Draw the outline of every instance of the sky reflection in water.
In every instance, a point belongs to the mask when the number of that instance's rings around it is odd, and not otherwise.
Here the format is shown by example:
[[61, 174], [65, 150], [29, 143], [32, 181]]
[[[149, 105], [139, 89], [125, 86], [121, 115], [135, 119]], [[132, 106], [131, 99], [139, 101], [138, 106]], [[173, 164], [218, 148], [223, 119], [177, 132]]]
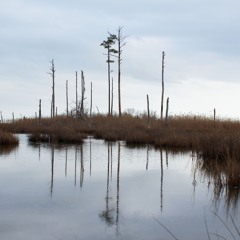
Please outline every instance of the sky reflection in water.
[[[29, 145], [25, 135], [20, 135], [20, 146], [11, 153], [0, 155], [0, 239], [4, 240], [19, 239], [17, 240], [61, 239], [174, 239], [158, 222], [160, 222], [166, 227], [179, 239], [207, 239], [207, 233], [204, 221], [206, 220], [209, 231], [214, 234], [218, 233], [227, 238], [230, 236], [226, 229], [213, 212], [217, 213], [229, 226], [234, 231], [231, 223], [230, 214], [234, 219], [235, 223], [239, 225], [237, 204], [233, 207], [227, 208], [224, 193], [215, 202], [213, 189], [198, 171], [195, 175], [191, 153], [183, 154], [173, 154], [148, 147], [138, 148], [128, 148], [123, 142], [107, 143], [101, 140], [87, 139], [82, 146], [65, 146]], [[217, 237], [211, 234], [211, 240]]]

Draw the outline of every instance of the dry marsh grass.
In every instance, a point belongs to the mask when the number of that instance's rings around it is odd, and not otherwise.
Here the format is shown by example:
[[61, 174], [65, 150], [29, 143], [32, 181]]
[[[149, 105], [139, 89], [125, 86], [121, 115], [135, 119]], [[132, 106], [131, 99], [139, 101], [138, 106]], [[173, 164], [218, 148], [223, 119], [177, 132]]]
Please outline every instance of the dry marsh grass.
[[18, 138], [11, 133], [0, 130], [0, 146], [16, 145], [20, 142], [19, 141]]
[[122, 140], [130, 144], [152, 144], [156, 147], [161, 147], [180, 149], [193, 150], [199, 153], [204, 158], [214, 158], [218, 159], [225, 158], [238, 158], [240, 162], [240, 124], [238, 121], [222, 120], [214, 121], [205, 117], [181, 116], [170, 117], [167, 124], [155, 117], [151, 117], [150, 122], [150, 126], [147, 125], [147, 115], [135, 116], [125, 113], [119, 118], [118, 116], [94, 115], [91, 120], [87, 118], [83, 119], [76, 119], [72, 117], [67, 117], [61, 116], [52, 119], [46, 118], [42, 120], [40, 126], [36, 119], [25, 119], [6, 124], [1, 124], [0, 128], [11, 132], [36, 134], [36, 136], [45, 135], [52, 139], [57, 139], [60, 143], [65, 139], [70, 142], [75, 142], [76, 136], [83, 139], [87, 135], [92, 135], [95, 137], [111, 141]]
[[14, 123], [0, 124], [1, 129], [15, 133], [26, 133], [31, 134], [30, 141], [43, 141], [63, 143], [81, 143], [85, 136], [89, 135], [109, 141], [122, 140], [129, 144], [150, 144], [159, 148], [168, 148], [181, 151], [188, 150], [197, 152], [199, 157], [205, 161], [216, 162], [224, 161], [229, 164], [225, 166], [226, 172], [226, 176], [225, 183], [229, 186], [240, 186], [240, 172], [239, 167], [233, 162], [240, 163], [240, 125], [239, 121], [223, 120], [212, 121], [214, 120], [201, 116], [197, 117], [191, 116], [175, 116], [169, 118], [167, 124], [154, 116], [150, 118], [150, 125], [148, 125], [148, 120], [146, 115], [135, 116], [125, 113], [121, 117], [115, 116], [110, 117], [105, 115], [98, 114], [93, 116], [90, 121], [87, 117], [84, 119], [78, 119], [71, 117], [61, 116], [51, 119], [48, 118], [42, 119], [40, 125], [37, 119], [27, 119], [15, 121]]

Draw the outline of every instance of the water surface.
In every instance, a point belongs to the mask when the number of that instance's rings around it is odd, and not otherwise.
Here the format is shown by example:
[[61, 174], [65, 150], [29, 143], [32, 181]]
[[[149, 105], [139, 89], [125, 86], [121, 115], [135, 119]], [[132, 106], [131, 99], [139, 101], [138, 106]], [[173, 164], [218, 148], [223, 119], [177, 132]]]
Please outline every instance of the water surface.
[[20, 141], [19, 147], [11, 151], [3, 152], [0, 156], [0, 240], [17, 240], [88, 239], [139, 239], [174, 239], [164, 226], [179, 239], [189, 240], [207, 239], [207, 228], [210, 234], [211, 239], [217, 239], [216, 233], [231, 240], [232, 237], [222, 222], [228, 225], [232, 233], [237, 235], [231, 220], [232, 217], [235, 224], [239, 226], [238, 207], [238, 193], [233, 204], [227, 200], [224, 190], [216, 197], [215, 189], [200, 172], [195, 171], [192, 153], [178, 154], [157, 150], [148, 146], [139, 148], [131, 148], [126, 146], [124, 142], [108, 143], [101, 140], [86, 139], [83, 145], [50, 145], [46, 144], [32, 145], [28, 143], [26, 135], [19, 135]]

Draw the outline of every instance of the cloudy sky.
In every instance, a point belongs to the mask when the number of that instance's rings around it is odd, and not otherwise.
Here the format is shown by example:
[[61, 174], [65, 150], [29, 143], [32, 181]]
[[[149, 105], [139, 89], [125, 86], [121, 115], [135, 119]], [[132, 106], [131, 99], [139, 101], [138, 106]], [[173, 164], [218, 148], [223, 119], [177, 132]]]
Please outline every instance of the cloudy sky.
[[[59, 113], [64, 113], [66, 109], [65, 94], [65, 82], [69, 80], [69, 97], [70, 107], [74, 105], [75, 77], [75, 71], [84, 71], [86, 83], [86, 107], [89, 107], [90, 97], [90, 82], [93, 82], [93, 110], [106, 113], [108, 97], [107, 68], [105, 50], [99, 44], [108, 37], [108, 32], [115, 33], [118, 26], [123, 26], [123, 34], [127, 36], [126, 45], [123, 49], [122, 78], [122, 106], [124, 110], [131, 109], [138, 111], [146, 111], [146, 94], [150, 99], [150, 108], [159, 115], [160, 111], [161, 85], [161, 59], [162, 51], [166, 51], [165, 64], [165, 96], [170, 98], [170, 115], [181, 114], [195, 114], [211, 116], [215, 107], [219, 117], [240, 118], [240, 49], [239, 45], [240, 29], [240, 4], [239, 0], [139, 0], [124, 0], [120, 1], [104, 0], [43, 0], [39, 1], [29, 0], [0, 0], [0, 110], [5, 118], [11, 118], [13, 111], [16, 117], [27, 116], [34, 116], [38, 109], [38, 101], [42, 98], [42, 111], [45, 116], [49, 116], [51, 100], [51, 76], [46, 73], [50, 71], [50, 60], [54, 58], [56, 70], [56, 103]], [[117, 66], [113, 63], [114, 95], [117, 100]], [[117, 103], [115, 99], [114, 108], [117, 112]]]

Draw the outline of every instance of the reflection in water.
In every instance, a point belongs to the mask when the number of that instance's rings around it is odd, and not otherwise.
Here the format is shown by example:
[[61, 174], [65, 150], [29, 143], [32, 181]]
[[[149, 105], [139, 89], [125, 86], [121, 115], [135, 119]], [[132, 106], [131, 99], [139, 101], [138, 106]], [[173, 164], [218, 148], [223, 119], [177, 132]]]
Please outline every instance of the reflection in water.
[[[238, 206], [240, 192], [240, 188], [229, 185], [228, 184], [233, 177], [239, 178], [240, 174], [239, 170], [240, 168], [240, 163], [236, 161], [231, 161], [231, 166], [234, 171], [233, 173], [229, 173], [227, 169], [229, 169], [229, 163], [222, 161], [208, 161], [199, 157], [196, 153], [192, 152], [191, 154], [192, 162], [192, 176], [193, 196], [195, 200], [198, 173], [202, 179], [201, 182], [206, 183], [209, 189], [212, 189], [212, 203], [216, 211], [219, 207], [221, 202], [224, 200], [226, 210], [228, 213], [232, 209], [235, 213]], [[116, 178], [117, 182], [116, 189], [116, 208], [110, 207], [112, 198], [110, 188], [111, 182], [113, 178], [113, 149], [114, 143], [108, 141], [107, 146], [107, 164], [106, 199], [105, 197], [106, 205], [106, 209], [99, 215], [109, 226], [116, 224], [118, 233], [119, 211], [120, 176], [121, 143], [117, 143], [117, 174]], [[30, 146], [38, 149], [38, 158], [41, 159], [41, 151], [42, 147], [46, 147], [50, 149], [51, 157], [51, 172], [50, 195], [53, 196], [54, 186], [54, 160], [56, 147], [65, 150], [65, 179], [68, 175], [68, 156], [69, 146], [65, 146], [43, 145], [39, 144]], [[79, 165], [80, 172], [80, 188], [83, 188], [84, 178], [84, 152], [83, 145], [75, 146], [74, 186], [77, 185], [78, 166], [77, 165], [79, 160], [80, 166]], [[166, 169], [169, 169], [169, 151], [160, 149], [160, 194], [160, 208], [162, 213], [164, 206], [164, 197], [163, 193], [164, 183], [164, 155], [166, 159]], [[92, 139], [89, 138], [89, 169], [90, 177], [92, 174]], [[0, 148], [0, 154], [7, 154], [18, 148], [18, 146], [14, 147]], [[149, 158], [150, 146], [146, 145], [146, 161], [145, 168], [147, 172], [149, 168]], [[114, 221], [114, 209], [116, 209], [116, 217]]]
[[40, 162], [41, 154], [41, 144], [39, 144], [38, 149], [38, 155], [39, 159], [38, 159]]
[[75, 147], [75, 169], [74, 180], [74, 184], [76, 187], [76, 182], [77, 168], [77, 147]]
[[[106, 222], [107, 226], [110, 226], [114, 224], [114, 219], [112, 215], [114, 209], [110, 208], [109, 205], [109, 199], [110, 201], [111, 197], [109, 197], [109, 183], [110, 165], [110, 144], [108, 141], [108, 147], [107, 164], [107, 185], [105, 201], [106, 203], [106, 209], [99, 214], [100, 218], [104, 221]], [[112, 149], [112, 144], [111, 147]]]
[[68, 148], [66, 145], [65, 152], [65, 179], [67, 176], [67, 169], [68, 155]]
[[82, 189], [84, 178], [84, 168], [83, 153], [83, 145], [81, 145], [80, 148], [80, 186]]
[[116, 209], [116, 234], [119, 234], [119, 206], [120, 198], [119, 194], [120, 186], [120, 165], [121, 153], [120, 142], [118, 142], [118, 158], [117, 173], [117, 199], [116, 206], [117, 204]]
[[160, 167], [161, 166], [160, 168], [161, 170], [161, 176], [160, 191], [160, 207], [162, 212], [163, 210], [163, 153], [161, 148], [160, 153], [160, 162], [161, 160], [160, 165], [161, 163]]
[[[5, 238], [1, 232], [1, 240], [16, 239], [34, 239], [34, 236], [29, 236], [30, 232], [42, 239], [49, 239], [53, 235], [60, 239], [150, 239], [170, 239], [154, 220], [155, 216], [181, 239], [191, 240], [191, 236], [195, 235], [197, 239], [207, 239], [204, 223], [203, 212], [206, 208], [206, 219], [210, 231], [214, 233], [222, 231], [222, 225], [217, 223], [212, 217], [212, 199], [218, 211], [217, 214], [226, 221], [226, 214], [224, 204], [227, 208], [231, 207], [236, 215], [233, 220], [239, 225], [239, 220], [237, 208], [239, 200], [239, 189], [226, 187], [220, 177], [224, 175], [226, 163], [221, 163], [214, 167], [209, 162], [198, 159], [192, 153], [192, 163], [188, 153], [184, 155], [174, 154], [170, 151], [152, 149], [150, 146], [132, 149], [126, 148], [122, 142], [110, 143], [88, 138], [82, 145], [74, 146], [43, 144], [29, 147], [25, 142], [21, 143], [17, 154], [2, 158], [0, 167], [1, 213], [0, 221], [7, 223], [0, 226], [7, 233]], [[194, 204], [192, 200], [192, 189], [196, 194]], [[18, 231], [20, 227], [24, 234], [20, 237]], [[13, 199], [13, 194], [18, 197]], [[11, 184], [15, 181], [19, 184]], [[97, 200], [100, 195], [100, 201]]]
[[12, 151], [17, 150], [19, 146], [17, 145], [10, 145], [8, 146], [0, 146], [0, 155], [7, 155], [11, 153]]
[[147, 145], [147, 155], [146, 166], [146, 170], [148, 170], [149, 158], [149, 145]]
[[[81, 145], [79, 146], [75, 146], [74, 151], [75, 156], [74, 161], [74, 184], [76, 187], [77, 183], [77, 167], [78, 157], [79, 155], [80, 167], [80, 185], [81, 189], [83, 187], [84, 177], [84, 159], [83, 146]], [[51, 175], [50, 192], [51, 196], [53, 195], [54, 187], [54, 169], [55, 153], [55, 149], [56, 147], [52, 144], [48, 146], [50, 148], [51, 156]], [[67, 146], [62, 146], [57, 149], [62, 150], [66, 149], [65, 150], [65, 169], [64, 174], [65, 172], [65, 178], [67, 178], [68, 174], [68, 154], [69, 146], [65, 145]], [[91, 172], [91, 146], [90, 144], [90, 174]], [[41, 148], [39, 148], [39, 156], [40, 154]]]
[[54, 145], [52, 145], [51, 148], [51, 179], [50, 192], [52, 198], [53, 192], [54, 177]]
[[92, 139], [90, 138], [89, 142], [90, 140], [90, 175], [91, 177], [92, 169]]
[[106, 209], [102, 211], [99, 215], [100, 219], [105, 222], [107, 226], [111, 226], [116, 225], [116, 235], [119, 235], [119, 219], [120, 191], [120, 169], [121, 149], [121, 145], [119, 141], [117, 150], [118, 151], [117, 156], [117, 184], [116, 189], [117, 187], [116, 196], [116, 216], [114, 221], [114, 208], [110, 206], [110, 201], [112, 198], [110, 190], [110, 172], [111, 174], [111, 180], [112, 178], [112, 159], [113, 153], [112, 149], [113, 147], [113, 143], [108, 143], [108, 153], [107, 172], [107, 188], [105, 200], [106, 205]]
[[166, 166], [168, 169], [168, 157], [169, 153], [167, 148], [165, 152], [166, 154]]
[[193, 173], [194, 182], [196, 182], [195, 177], [197, 171], [200, 174], [204, 182], [208, 183], [208, 187], [213, 186], [213, 197], [212, 202], [215, 209], [217, 211], [219, 207], [222, 200], [224, 200], [227, 213], [229, 215], [230, 211], [236, 213], [236, 210], [238, 207], [240, 192], [240, 186], [235, 184], [239, 184], [240, 178], [240, 163], [236, 160], [226, 159], [228, 160], [217, 160], [219, 161], [214, 160], [204, 159], [198, 156], [196, 156], [193, 162], [194, 169]]

